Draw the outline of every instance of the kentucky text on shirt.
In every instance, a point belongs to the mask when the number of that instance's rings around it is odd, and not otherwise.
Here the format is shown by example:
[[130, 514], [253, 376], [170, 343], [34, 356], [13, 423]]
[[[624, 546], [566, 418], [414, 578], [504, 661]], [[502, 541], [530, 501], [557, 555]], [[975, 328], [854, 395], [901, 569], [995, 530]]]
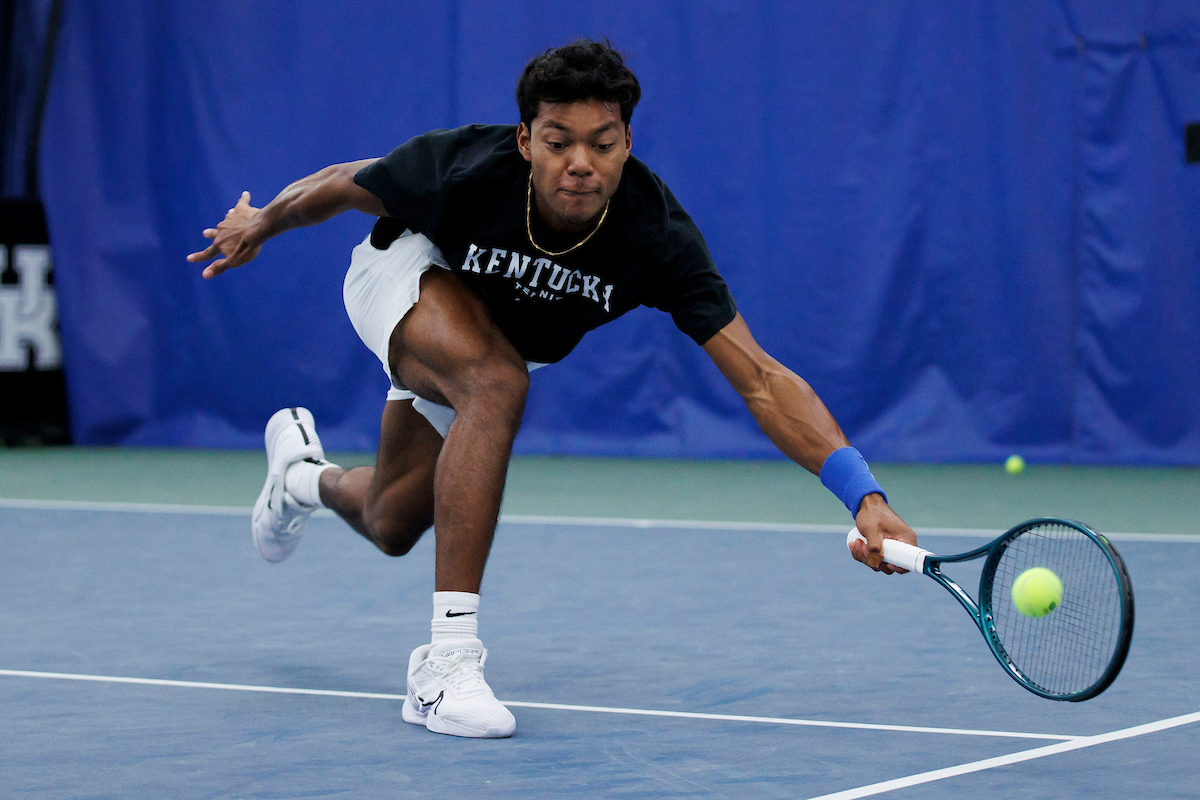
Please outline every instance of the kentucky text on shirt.
[[582, 274], [579, 270], [569, 270], [543, 257], [536, 258], [513, 251], [497, 248], [486, 249], [472, 243], [462, 265], [461, 270], [487, 275], [499, 274], [508, 262], [503, 278], [510, 278], [526, 296], [544, 299], [559, 300], [568, 295], [578, 293], [598, 304], [602, 304], [606, 312], [610, 312], [609, 301], [614, 287], [611, 283], [604, 286], [602, 295], [598, 292], [600, 277]]

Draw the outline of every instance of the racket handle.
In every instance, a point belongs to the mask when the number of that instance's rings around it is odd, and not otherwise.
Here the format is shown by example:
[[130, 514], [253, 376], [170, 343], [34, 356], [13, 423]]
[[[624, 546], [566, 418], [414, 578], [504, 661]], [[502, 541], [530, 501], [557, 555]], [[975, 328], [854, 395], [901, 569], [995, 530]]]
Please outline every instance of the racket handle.
[[[884, 538], [883, 543], [883, 559], [887, 564], [907, 570], [911, 572], [923, 573], [926, 557], [933, 554], [929, 551], [894, 539]], [[849, 533], [847, 539], [847, 547], [856, 540], [866, 542], [865, 537], [854, 527]]]

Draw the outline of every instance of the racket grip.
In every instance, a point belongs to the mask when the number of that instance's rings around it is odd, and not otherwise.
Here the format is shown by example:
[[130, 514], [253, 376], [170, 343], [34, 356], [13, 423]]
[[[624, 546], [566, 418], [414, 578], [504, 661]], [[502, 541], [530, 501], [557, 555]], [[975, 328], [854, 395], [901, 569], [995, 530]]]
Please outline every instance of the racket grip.
[[[933, 554], [929, 551], [894, 539], [884, 538], [883, 543], [883, 559], [887, 564], [912, 572], [923, 573], [926, 557]], [[865, 537], [854, 527], [847, 536], [847, 547], [856, 540], [866, 543]]]

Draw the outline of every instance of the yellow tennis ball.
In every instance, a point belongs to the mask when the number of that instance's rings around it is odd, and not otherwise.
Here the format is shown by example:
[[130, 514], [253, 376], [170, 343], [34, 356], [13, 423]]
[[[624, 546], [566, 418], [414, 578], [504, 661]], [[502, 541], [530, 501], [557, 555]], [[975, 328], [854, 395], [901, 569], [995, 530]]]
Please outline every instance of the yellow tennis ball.
[[1010, 455], [1005, 463], [1005, 468], [1007, 473], [1012, 475], [1021, 474], [1025, 468], [1025, 461], [1020, 455]]
[[1062, 601], [1063, 585], [1058, 576], [1051, 570], [1043, 567], [1035, 567], [1022, 572], [1013, 583], [1011, 594], [1014, 607], [1021, 613], [1030, 617], [1044, 617], [1056, 609]]

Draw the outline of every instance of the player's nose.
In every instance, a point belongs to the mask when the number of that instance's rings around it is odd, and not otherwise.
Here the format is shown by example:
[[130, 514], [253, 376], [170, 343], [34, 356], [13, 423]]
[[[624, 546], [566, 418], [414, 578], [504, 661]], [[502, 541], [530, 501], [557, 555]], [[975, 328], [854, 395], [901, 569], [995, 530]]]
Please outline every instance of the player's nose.
[[594, 170], [593, 166], [590, 159], [590, 152], [589, 148], [577, 146], [571, 150], [567, 168], [569, 173], [574, 176], [586, 176], [591, 174]]

